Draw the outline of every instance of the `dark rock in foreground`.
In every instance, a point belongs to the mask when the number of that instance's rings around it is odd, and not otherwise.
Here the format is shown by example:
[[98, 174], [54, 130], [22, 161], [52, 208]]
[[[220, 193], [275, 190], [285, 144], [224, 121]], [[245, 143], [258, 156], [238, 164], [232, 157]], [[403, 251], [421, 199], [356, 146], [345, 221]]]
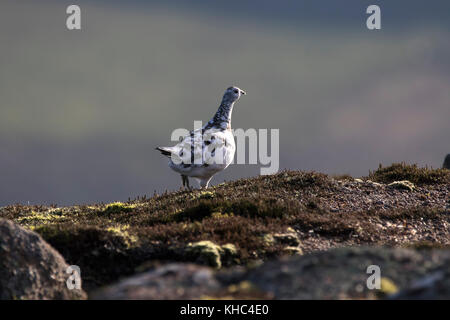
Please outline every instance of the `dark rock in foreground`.
[[158, 268], [154, 271], [148, 272], [134, 276], [120, 282], [116, 285], [106, 288], [94, 295], [96, 299], [160, 299], [188, 299], [194, 297], [199, 297], [219, 289], [220, 285], [215, 277], [212, 269], [206, 267], [190, 264], [169, 264]]
[[392, 296], [392, 299], [409, 300], [415, 300], [419, 299], [434, 300], [443, 299], [448, 300], [450, 297], [450, 265], [446, 264], [443, 268], [427, 275], [415, 281], [409, 286], [405, 289]]
[[[249, 298], [268, 299], [366, 299], [396, 297], [417, 298], [450, 299], [449, 273], [444, 270], [450, 270], [450, 250], [420, 250], [380, 247], [376, 248], [356, 247], [334, 249], [298, 257], [269, 262], [255, 268], [246, 270], [240, 267], [222, 271], [214, 271], [210, 268], [188, 264], [175, 264], [167, 265], [139, 275], [134, 276], [99, 291], [91, 297], [95, 299], [173, 299], [226, 298], [245, 299]], [[373, 273], [367, 273], [367, 268], [371, 265], [380, 266], [381, 276], [381, 289], [367, 289], [367, 279]], [[425, 284], [426, 294], [417, 294], [413, 289], [419, 279], [435, 278], [438, 273], [439, 281], [421, 281]]]
[[87, 297], [84, 292], [76, 289], [70, 290], [67, 288], [66, 281], [70, 275], [66, 275], [67, 264], [61, 255], [49, 245], [37, 234], [16, 225], [10, 221], [4, 219], [0, 219], [0, 299], [81, 299]]
[[447, 155], [444, 161], [443, 166], [444, 169], [450, 169], [450, 154], [447, 154]]

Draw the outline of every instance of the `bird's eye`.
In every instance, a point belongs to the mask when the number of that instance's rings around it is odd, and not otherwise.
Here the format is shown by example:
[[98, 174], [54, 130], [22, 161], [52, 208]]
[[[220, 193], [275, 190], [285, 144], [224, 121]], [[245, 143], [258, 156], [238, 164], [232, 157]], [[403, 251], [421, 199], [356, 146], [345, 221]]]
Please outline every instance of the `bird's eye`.
[[237, 88], [236, 90], [235, 88], [234, 93], [236, 93], [237, 95], [238, 91]]

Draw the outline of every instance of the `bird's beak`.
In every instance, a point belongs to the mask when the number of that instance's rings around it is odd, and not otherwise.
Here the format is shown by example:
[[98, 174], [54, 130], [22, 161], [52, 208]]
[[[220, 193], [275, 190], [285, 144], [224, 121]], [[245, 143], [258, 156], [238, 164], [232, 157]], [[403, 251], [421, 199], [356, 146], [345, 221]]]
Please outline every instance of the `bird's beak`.
[[242, 90], [241, 89], [241, 94], [244, 95], [246, 95], [246, 92]]

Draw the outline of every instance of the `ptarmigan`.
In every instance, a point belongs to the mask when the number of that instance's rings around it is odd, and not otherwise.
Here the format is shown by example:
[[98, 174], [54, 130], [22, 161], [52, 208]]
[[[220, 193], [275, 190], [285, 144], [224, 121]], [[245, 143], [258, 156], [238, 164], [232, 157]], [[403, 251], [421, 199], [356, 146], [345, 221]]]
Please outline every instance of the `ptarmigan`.
[[190, 189], [189, 181], [189, 177], [196, 178], [202, 188], [207, 188], [212, 176], [228, 167], [233, 160], [235, 152], [235, 144], [234, 137], [231, 130], [231, 117], [234, 104], [241, 96], [246, 94], [245, 91], [233, 86], [226, 89], [221, 103], [214, 117], [205, 125], [200, 129], [192, 131], [186, 136], [176, 145], [172, 147], [160, 147], [156, 148], [164, 155], [169, 157], [169, 167], [173, 170], [181, 174], [183, 187], [185, 186]]

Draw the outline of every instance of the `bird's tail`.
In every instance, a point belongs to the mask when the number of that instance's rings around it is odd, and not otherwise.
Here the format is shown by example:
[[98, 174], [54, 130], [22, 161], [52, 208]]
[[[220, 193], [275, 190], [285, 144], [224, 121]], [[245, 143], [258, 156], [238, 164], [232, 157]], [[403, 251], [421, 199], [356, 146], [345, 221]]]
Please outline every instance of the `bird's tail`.
[[157, 147], [156, 150], [160, 151], [163, 155], [168, 156], [170, 157], [172, 153], [172, 152], [171, 148], [167, 147]]

